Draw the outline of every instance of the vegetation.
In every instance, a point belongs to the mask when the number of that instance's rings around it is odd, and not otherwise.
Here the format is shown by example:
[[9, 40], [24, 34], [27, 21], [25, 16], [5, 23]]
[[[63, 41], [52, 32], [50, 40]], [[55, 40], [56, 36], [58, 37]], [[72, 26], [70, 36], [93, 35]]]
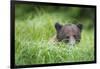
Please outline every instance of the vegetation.
[[[34, 5], [25, 4], [19, 5], [21, 4], [16, 4], [15, 9], [15, 63], [16, 65], [20, 65], [41, 64], [56, 63], [73, 62], [89, 61], [93, 61], [94, 59], [94, 26], [93, 28], [94, 22], [93, 18], [94, 14], [94, 9], [92, 8], [85, 8], [73, 7], [69, 7], [63, 6], [65, 7], [49, 6], [41, 6], [33, 4]], [[56, 33], [56, 31], [54, 26], [55, 24], [55, 22], [59, 22], [63, 24], [72, 23], [82, 23], [84, 27], [82, 31], [82, 38], [80, 43], [75, 45], [76, 46], [69, 46], [66, 44], [62, 42], [54, 44], [55, 43], [49, 42], [50, 37], [51, 39]], [[92, 12], [87, 12], [90, 11]], [[84, 17], [83, 15], [84, 13]]]

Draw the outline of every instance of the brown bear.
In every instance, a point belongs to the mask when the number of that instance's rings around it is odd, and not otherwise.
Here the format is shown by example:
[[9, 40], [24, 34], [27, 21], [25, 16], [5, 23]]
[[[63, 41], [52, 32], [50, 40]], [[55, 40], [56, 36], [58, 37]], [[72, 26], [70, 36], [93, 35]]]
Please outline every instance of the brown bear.
[[56, 31], [56, 35], [53, 37], [54, 41], [60, 42], [61, 41], [69, 44], [70, 45], [74, 45], [79, 42], [80, 42], [81, 36], [81, 34], [83, 26], [82, 24], [70, 24], [62, 25], [58, 23], [56, 23], [55, 26]]

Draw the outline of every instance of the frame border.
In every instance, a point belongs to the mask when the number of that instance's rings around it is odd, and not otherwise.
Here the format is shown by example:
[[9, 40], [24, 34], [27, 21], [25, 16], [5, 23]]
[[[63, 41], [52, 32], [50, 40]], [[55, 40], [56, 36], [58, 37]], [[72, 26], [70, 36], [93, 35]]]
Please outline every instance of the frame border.
[[[88, 5], [74, 4], [70, 4], [64, 3], [66, 4], [62, 3], [55, 3], [43, 2], [29, 1], [13, 1], [11, 0], [10, 3], [10, 48], [11, 46], [10, 50], [11, 48], [10, 53], [10, 68], [13, 68], [11, 69], [16, 68], [23, 68], [38, 67], [43, 67], [54, 66], [69, 65], [75, 65], [86, 64], [90, 64], [98, 62], [97, 61], [96, 53], [97, 55], [96, 48], [96, 34], [97, 36], [96, 31], [97, 33], [96, 28], [96, 21], [97, 23], [96, 18], [97, 17], [96, 14], [97, 16], [96, 12], [97, 8], [96, 5]], [[74, 62], [60, 63], [45, 64], [40, 64], [26, 65], [15, 65], [15, 6], [16, 2], [18, 4], [34, 4], [32, 3], [36, 4], [47, 5], [59, 6], [63, 6], [78, 7], [93, 8], [95, 9], [95, 13], [94, 24], [95, 22], [94, 27], [94, 60], [92, 61], [88, 61]]]

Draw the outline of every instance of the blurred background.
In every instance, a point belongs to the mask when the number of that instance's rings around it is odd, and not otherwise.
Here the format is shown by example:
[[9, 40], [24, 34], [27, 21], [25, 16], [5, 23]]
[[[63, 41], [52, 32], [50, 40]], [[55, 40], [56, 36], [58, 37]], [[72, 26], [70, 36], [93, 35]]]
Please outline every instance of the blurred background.
[[76, 7], [62, 6], [57, 7], [59, 6], [52, 6], [44, 5], [40, 6], [42, 5], [30, 4], [31, 5], [27, 4], [16, 4], [16, 14], [15, 12], [16, 19], [22, 20], [26, 20], [27, 18], [32, 19], [37, 18], [35, 17], [40, 18], [37, 20], [41, 20], [39, 19], [42, 18], [43, 15], [44, 19], [40, 21], [47, 20], [49, 21], [47, 22], [51, 22], [53, 23], [57, 22], [62, 23], [81, 23], [83, 24], [85, 29], [89, 30], [93, 28], [95, 23], [95, 10], [94, 8], [90, 8], [86, 7], [88, 8], [84, 7], [86, 8], [82, 7]]

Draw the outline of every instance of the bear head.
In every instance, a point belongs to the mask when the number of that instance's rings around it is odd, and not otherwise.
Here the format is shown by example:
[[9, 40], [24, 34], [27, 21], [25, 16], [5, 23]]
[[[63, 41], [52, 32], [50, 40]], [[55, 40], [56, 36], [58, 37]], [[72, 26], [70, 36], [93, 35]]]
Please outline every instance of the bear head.
[[57, 24], [56, 22], [55, 27], [57, 33], [56, 37], [58, 41], [62, 41], [71, 45], [75, 45], [76, 43], [80, 42], [82, 29], [83, 25], [81, 24], [70, 24], [62, 25], [58, 23]]

